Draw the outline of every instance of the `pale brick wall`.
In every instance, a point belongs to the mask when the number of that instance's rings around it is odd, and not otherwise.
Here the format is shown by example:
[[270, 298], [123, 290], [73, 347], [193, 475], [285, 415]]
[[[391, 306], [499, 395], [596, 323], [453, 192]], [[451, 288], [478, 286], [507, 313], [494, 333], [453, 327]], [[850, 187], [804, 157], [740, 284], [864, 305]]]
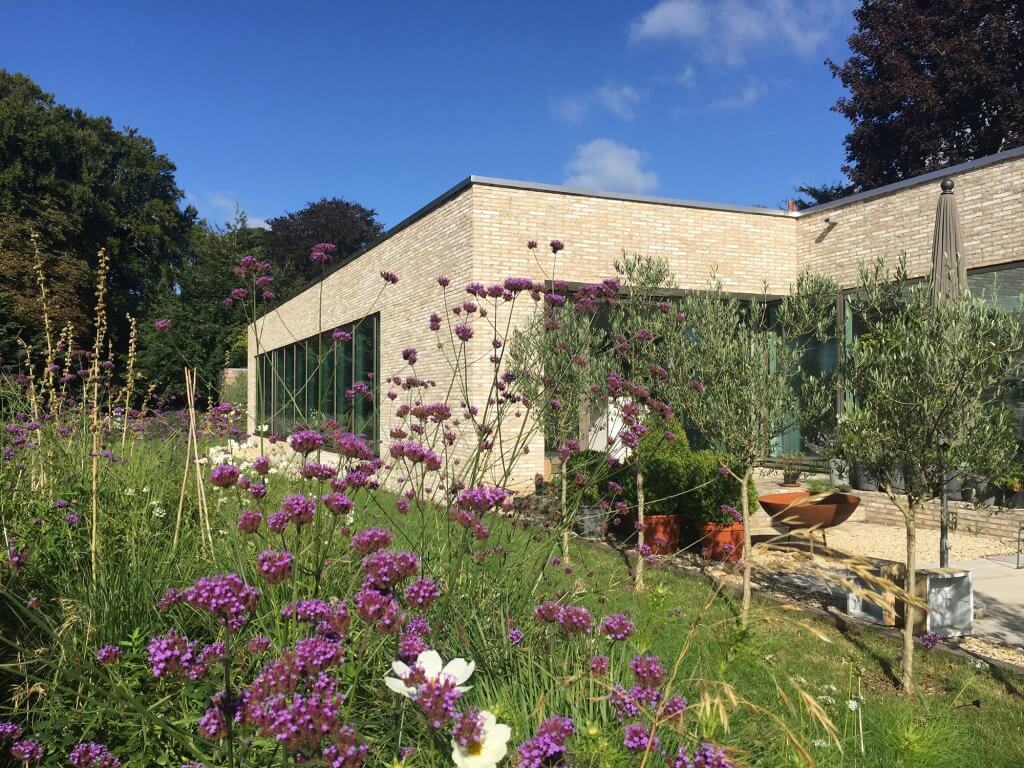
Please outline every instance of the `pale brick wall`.
[[[893, 266], [901, 253], [906, 252], [908, 271], [911, 277], [922, 277], [929, 274], [935, 215], [940, 189], [940, 179], [935, 180], [820, 212], [813, 212], [796, 219], [798, 257], [801, 268], [830, 275], [844, 287], [856, 286], [859, 264], [863, 261], [871, 263], [881, 255]], [[964, 172], [948, 174], [955, 182], [954, 191], [962, 226], [964, 248], [970, 268], [995, 265], [1024, 259], [1024, 159], [1019, 157]], [[826, 225], [824, 218], [831, 215], [839, 218], [834, 226]]]
[[[759, 293], [767, 280], [771, 293], [784, 294], [797, 275], [794, 220], [771, 209], [755, 213], [592, 197], [547, 191], [484, 185], [474, 186], [473, 230], [475, 270], [478, 275], [500, 276], [518, 274], [540, 279], [550, 275], [552, 261], [546, 245], [551, 239], [560, 238], [566, 246], [556, 261], [556, 277], [575, 282], [590, 282], [614, 275], [613, 263], [625, 253], [640, 253], [668, 260], [680, 288], [706, 288], [715, 269], [727, 291]], [[527, 251], [526, 242], [532, 239], [540, 243], [536, 252]]]
[[[375, 312], [380, 312], [380, 431], [382, 445], [388, 445], [388, 433], [393, 425], [391, 404], [386, 398], [386, 379], [396, 373], [407, 374], [410, 370], [401, 358], [402, 349], [415, 346], [421, 354], [416, 373], [423, 379], [436, 378], [441, 392], [447, 377], [447, 365], [435, 349], [437, 338], [426, 326], [430, 311], [444, 312], [443, 294], [435, 279], [440, 274], [448, 274], [456, 287], [472, 279], [472, 258], [470, 232], [473, 189], [469, 188], [326, 277], [322, 284], [312, 287], [263, 316], [249, 328], [248, 365], [254, 371], [257, 332], [261, 353], [361, 318]], [[254, 427], [255, 376], [249, 376], [250, 429]], [[387, 285], [379, 274], [383, 269], [395, 272], [400, 279], [397, 285]], [[437, 392], [426, 395], [431, 399], [442, 399]]]

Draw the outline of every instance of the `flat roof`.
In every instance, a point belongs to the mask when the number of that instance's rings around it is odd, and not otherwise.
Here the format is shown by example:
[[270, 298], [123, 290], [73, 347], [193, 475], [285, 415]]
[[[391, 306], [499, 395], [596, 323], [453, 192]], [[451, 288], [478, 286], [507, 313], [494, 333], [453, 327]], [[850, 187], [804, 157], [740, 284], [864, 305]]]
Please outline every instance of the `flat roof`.
[[[323, 276], [308, 283], [294, 298], [329, 275], [396, 234], [454, 198], [473, 185], [488, 186], [566, 195], [726, 212], [782, 217], [795, 219], [881, 196], [957, 174], [1018, 158], [1024, 157], [1024, 145], [984, 157], [949, 166], [930, 172], [798, 211], [788, 211], [766, 207], [715, 203], [665, 197], [611, 193], [576, 187], [477, 175], [469, 175], [397, 223], [372, 242], [333, 265]], [[289, 299], [271, 304], [260, 313], [260, 317], [286, 303]]]

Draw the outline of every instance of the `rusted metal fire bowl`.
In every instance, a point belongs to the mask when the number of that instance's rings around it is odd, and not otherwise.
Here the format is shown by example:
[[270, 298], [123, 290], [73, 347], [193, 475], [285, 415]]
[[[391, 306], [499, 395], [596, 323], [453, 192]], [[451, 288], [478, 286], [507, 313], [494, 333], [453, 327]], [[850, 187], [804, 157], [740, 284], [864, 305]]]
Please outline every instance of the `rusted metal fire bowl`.
[[784, 524], [792, 528], [809, 528], [814, 527], [827, 528], [836, 526], [844, 522], [853, 514], [860, 502], [859, 496], [843, 493], [833, 493], [816, 499], [806, 491], [789, 492], [768, 494], [759, 498], [759, 503], [775, 522]]

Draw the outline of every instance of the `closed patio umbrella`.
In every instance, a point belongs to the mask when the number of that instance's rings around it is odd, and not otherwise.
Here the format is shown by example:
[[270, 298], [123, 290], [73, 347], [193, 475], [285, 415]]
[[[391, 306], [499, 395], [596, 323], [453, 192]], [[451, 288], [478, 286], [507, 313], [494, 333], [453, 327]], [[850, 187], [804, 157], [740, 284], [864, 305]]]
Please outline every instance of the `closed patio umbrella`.
[[967, 287], [966, 260], [963, 248], [960, 224], [955, 198], [953, 193], [954, 183], [952, 179], [944, 179], [941, 183], [941, 192], [937, 206], [932, 249], [932, 286], [933, 296], [937, 299], [959, 296]]
[[[959, 217], [953, 192], [954, 181], [947, 178], [941, 182], [941, 192], [937, 206], [932, 249], [932, 295], [935, 301], [960, 297], [967, 288], [966, 260], [963, 248]], [[941, 494], [941, 504], [940, 567], [948, 567], [949, 543], [947, 486], [944, 482]]]

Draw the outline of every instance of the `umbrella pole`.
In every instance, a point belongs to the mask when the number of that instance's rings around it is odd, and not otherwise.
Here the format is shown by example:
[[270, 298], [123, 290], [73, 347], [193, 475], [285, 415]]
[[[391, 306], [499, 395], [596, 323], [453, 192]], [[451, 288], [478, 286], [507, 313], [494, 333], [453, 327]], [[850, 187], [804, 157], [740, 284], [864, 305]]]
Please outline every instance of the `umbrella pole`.
[[940, 568], [946, 568], [949, 566], [949, 548], [948, 501], [947, 488], [944, 481], [942, 488], [941, 499], [940, 524]]

